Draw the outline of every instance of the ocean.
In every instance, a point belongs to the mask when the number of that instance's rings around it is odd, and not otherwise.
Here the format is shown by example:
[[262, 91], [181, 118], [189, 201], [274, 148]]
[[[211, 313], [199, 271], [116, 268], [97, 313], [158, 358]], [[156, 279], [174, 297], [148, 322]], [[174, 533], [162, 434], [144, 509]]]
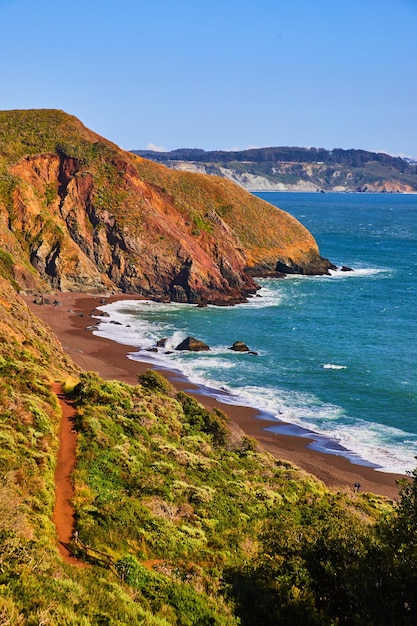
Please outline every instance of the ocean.
[[[129, 301], [117, 302], [99, 307], [109, 313], [110, 317], [100, 319], [98, 335], [135, 347], [129, 357], [183, 372], [191, 381], [209, 388], [212, 395], [221, 394], [222, 402], [251, 406], [276, 419], [276, 424], [267, 422], [265, 426], [278, 432], [313, 437], [312, 448], [346, 457], [354, 462], [374, 467], [380, 471], [405, 473], [417, 466], [417, 377], [416, 313], [417, 303], [417, 196], [395, 194], [269, 193], [255, 194], [293, 215], [309, 229], [319, 245], [321, 253], [338, 266], [345, 265], [353, 268], [353, 272], [336, 271], [325, 277], [294, 276], [283, 279], [259, 279], [261, 290], [246, 303], [238, 306], [198, 308], [192, 305]], [[173, 352], [165, 355], [189, 334], [200, 339], [211, 347], [210, 352], [200, 353]], [[245, 342], [257, 355], [233, 352], [228, 348], [237, 340]], [[155, 353], [145, 351], [163, 337], [168, 337], [166, 346]]]

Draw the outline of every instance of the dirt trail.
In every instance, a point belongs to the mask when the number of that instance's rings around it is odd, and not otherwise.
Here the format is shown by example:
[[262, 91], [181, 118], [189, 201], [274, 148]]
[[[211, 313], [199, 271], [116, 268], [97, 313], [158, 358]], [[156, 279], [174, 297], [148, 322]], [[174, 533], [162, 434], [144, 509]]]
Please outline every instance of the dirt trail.
[[59, 448], [57, 458], [57, 464], [55, 472], [55, 505], [53, 517], [57, 533], [59, 550], [64, 559], [71, 564], [85, 567], [85, 564], [73, 557], [67, 546], [73, 537], [74, 527], [74, 509], [71, 503], [74, 492], [70, 479], [70, 474], [75, 465], [76, 455], [77, 434], [74, 429], [76, 411], [71, 403], [65, 399], [61, 383], [53, 383], [52, 388], [57, 395], [62, 409], [62, 418], [59, 439]]

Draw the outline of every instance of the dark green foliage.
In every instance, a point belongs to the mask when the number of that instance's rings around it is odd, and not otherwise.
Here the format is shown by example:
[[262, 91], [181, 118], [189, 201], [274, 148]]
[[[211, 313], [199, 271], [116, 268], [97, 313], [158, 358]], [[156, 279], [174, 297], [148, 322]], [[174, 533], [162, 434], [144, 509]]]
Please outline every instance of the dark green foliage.
[[[273, 183], [295, 184], [302, 180], [311, 182], [321, 188], [330, 189], [338, 185], [355, 191], [367, 185], [382, 184], [388, 180], [398, 184], [409, 185], [412, 189], [417, 190], [417, 166], [403, 159], [386, 154], [352, 149], [348, 150], [336, 149], [330, 151], [320, 148], [272, 147], [235, 151], [209, 151], [189, 149], [181, 149], [163, 153], [159, 152], [135, 150], [131, 151], [153, 161], [169, 164], [178, 160], [196, 162], [203, 164], [207, 173], [224, 176], [224, 167], [237, 174], [247, 174], [266, 177]], [[220, 206], [219, 215], [224, 215], [224, 210]]]
[[394, 514], [388, 517], [377, 526], [378, 535], [382, 543], [382, 549], [375, 555], [376, 567], [378, 574], [378, 586], [381, 591], [380, 596], [380, 610], [386, 623], [412, 625], [417, 624], [417, 468], [411, 474], [409, 479], [404, 479], [400, 484], [400, 500]]
[[153, 613], [158, 614], [166, 612], [168, 606], [174, 622], [186, 626], [228, 626], [237, 623], [231, 615], [226, 617], [218, 613], [214, 603], [195, 591], [191, 586], [185, 584], [180, 580], [173, 580], [142, 565], [133, 557], [129, 556], [119, 560], [116, 564], [120, 577], [146, 600]]
[[171, 396], [176, 393], [174, 388], [164, 376], [158, 372], [154, 370], [147, 369], [144, 373], [138, 375], [138, 381], [141, 386], [146, 389], [153, 392], [158, 392], [167, 395]]
[[[261, 557], [253, 569], [249, 568], [240, 573], [232, 585], [240, 598], [242, 624], [334, 624], [336, 619], [342, 624], [372, 624], [372, 620], [368, 595], [369, 589], [366, 557], [372, 544], [369, 526], [357, 518], [347, 516], [345, 507], [335, 498], [308, 498], [299, 500], [296, 510], [287, 506], [274, 512], [264, 530]], [[253, 596], [246, 595], [250, 584], [257, 600], [253, 603]]]
[[412, 481], [404, 481], [401, 491], [401, 500], [395, 512], [382, 519], [374, 526], [364, 523], [364, 518], [346, 515], [346, 505], [339, 497], [299, 499], [296, 508], [285, 506], [275, 511], [264, 528], [261, 555], [251, 565], [228, 572], [225, 577], [231, 586], [233, 596], [237, 601], [237, 611], [244, 625], [258, 624], [262, 625], [291, 624], [322, 625], [345, 624], [361, 626], [380, 626], [415, 625], [417, 612], [417, 554], [416, 547], [417, 491], [415, 470]]
[[185, 417], [190, 425], [197, 430], [208, 434], [213, 437], [213, 442], [217, 445], [225, 445], [227, 437], [228, 428], [227, 427], [228, 418], [223, 412], [217, 409], [211, 412], [206, 409], [193, 398], [185, 393], [181, 392], [176, 396], [182, 406]]
[[336, 149], [330, 151], [320, 148], [282, 147], [270, 147], [266, 148], [257, 148], [238, 151], [209, 151], [190, 149], [181, 149], [168, 152], [156, 152], [148, 150], [133, 150], [132, 152], [147, 158], [163, 162], [179, 160], [212, 163], [246, 162], [251, 163], [277, 163], [281, 162], [290, 163], [315, 163], [319, 162], [334, 165], [347, 165], [353, 167], [362, 167], [369, 163], [380, 163], [396, 169], [401, 172], [415, 173], [415, 167], [400, 157], [394, 157], [384, 153], [378, 153], [353, 149], [348, 150]]

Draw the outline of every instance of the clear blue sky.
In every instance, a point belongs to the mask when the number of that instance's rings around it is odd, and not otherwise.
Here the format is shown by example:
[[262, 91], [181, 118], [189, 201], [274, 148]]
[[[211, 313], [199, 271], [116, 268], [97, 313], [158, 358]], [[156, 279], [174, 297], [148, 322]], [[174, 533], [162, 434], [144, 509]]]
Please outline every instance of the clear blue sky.
[[126, 149], [143, 148], [152, 145], [171, 149], [182, 147], [221, 149], [285, 145], [333, 148], [359, 148], [417, 156], [417, 0], [133, 0], [73, 0], [65, 3], [49, 0], [0, 0], [0, 109], [59, 108], [80, 118], [87, 126]]

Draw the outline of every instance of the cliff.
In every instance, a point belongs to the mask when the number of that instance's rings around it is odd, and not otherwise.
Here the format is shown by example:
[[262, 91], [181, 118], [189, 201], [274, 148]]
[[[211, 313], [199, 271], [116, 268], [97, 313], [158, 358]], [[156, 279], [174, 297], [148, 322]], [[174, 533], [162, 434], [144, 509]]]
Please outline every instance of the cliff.
[[0, 217], [2, 224], [0, 247], [3, 251], [0, 260], [17, 287], [29, 290], [47, 286], [69, 291], [120, 291], [139, 294], [159, 300], [227, 304], [242, 301], [258, 288], [253, 276], [280, 271], [314, 274], [326, 273], [332, 264], [322, 258], [311, 234], [294, 218], [223, 179], [184, 172], [177, 172], [124, 151], [83, 126], [79, 120], [60, 111], [48, 110], [0, 111]]
[[383, 153], [377, 153], [361, 150], [347, 150], [337, 149], [330, 151], [324, 149], [306, 148], [276, 147], [253, 149], [238, 151], [217, 151], [207, 152], [203, 150], [180, 149], [164, 153], [160, 152], [133, 150], [134, 153], [164, 164], [175, 170], [204, 173], [223, 177], [232, 181], [249, 191], [302, 191], [307, 192], [322, 191], [345, 192], [397, 192], [410, 193], [417, 192], [417, 168], [415, 163]]

